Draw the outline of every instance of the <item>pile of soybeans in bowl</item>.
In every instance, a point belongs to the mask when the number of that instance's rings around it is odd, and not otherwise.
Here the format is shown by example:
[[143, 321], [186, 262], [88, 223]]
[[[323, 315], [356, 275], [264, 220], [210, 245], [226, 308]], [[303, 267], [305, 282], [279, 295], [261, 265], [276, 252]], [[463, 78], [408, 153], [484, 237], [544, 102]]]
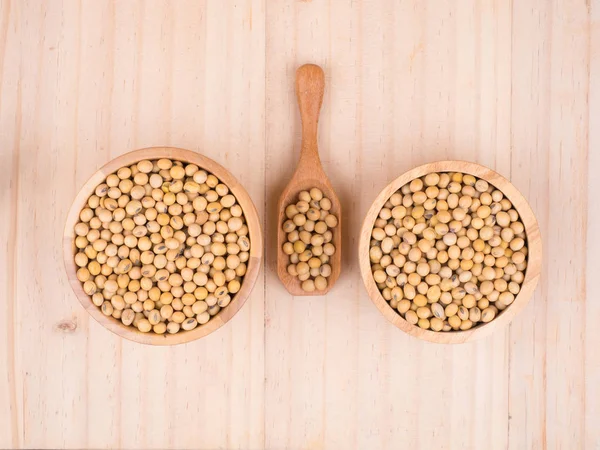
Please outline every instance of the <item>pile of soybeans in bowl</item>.
[[243, 210], [229, 188], [214, 175], [193, 164], [171, 159], [141, 160], [108, 175], [88, 199], [74, 228], [76, 274], [85, 292], [102, 313], [144, 333], [172, 334], [193, 329], [208, 322], [223, 308], [233, 301], [243, 282], [250, 250], [249, 232]]
[[527, 241], [524, 226], [518, 213], [509, 199], [500, 191], [483, 179], [459, 172], [430, 173], [413, 180], [391, 195], [380, 211], [371, 234], [369, 255], [373, 277], [381, 294], [391, 307], [408, 322], [423, 329], [439, 332], [463, 331], [490, 322], [511, 305], [520, 291], [527, 265]]

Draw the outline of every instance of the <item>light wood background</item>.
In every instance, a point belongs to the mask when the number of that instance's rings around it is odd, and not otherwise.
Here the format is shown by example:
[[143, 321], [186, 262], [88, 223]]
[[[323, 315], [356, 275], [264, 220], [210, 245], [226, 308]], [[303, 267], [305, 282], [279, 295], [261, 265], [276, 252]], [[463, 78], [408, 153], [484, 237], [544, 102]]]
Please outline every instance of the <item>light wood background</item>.
[[[214, 0], [210, 1], [0, 0], [0, 268], [0, 448], [279, 449], [583, 449], [600, 449], [600, 298], [597, 291], [600, 242], [600, 177], [600, 0], [385, 0]], [[245, 306], [226, 326], [200, 341], [172, 348], [153, 348], [121, 340], [88, 317], [70, 290], [61, 261], [62, 227], [71, 201], [88, 176], [108, 160], [130, 150], [158, 144], [197, 150], [226, 166], [246, 187], [264, 219], [267, 255], [263, 275]], [[356, 249], [361, 220], [378, 192], [393, 178], [416, 165], [446, 158], [466, 159], [492, 167], [511, 180], [529, 200], [539, 220], [546, 253], [541, 281], [534, 299], [509, 327], [480, 342], [456, 346], [433, 345], [409, 337], [388, 323], [368, 299], [358, 272]], [[275, 275], [276, 202], [298, 159], [300, 125], [292, 82], [296, 67], [308, 61], [324, 66], [327, 83], [319, 137], [324, 166], [343, 203], [346, 235], [343, 275], [326, 298], [289, 297]]]

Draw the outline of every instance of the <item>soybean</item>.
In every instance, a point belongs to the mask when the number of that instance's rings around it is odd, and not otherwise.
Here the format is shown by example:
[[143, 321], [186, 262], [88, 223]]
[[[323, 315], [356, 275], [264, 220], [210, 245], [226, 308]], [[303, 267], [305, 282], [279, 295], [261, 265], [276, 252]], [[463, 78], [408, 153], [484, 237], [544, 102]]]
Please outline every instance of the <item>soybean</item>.
[[[195, 165], [168, 159], [144, 160], [117, 170], [97, 186], [79, 215], [80, 221], [74, 227], [76, 250], [74, 256], [78, 279], [94, 304], [107, 316], [112, 316], [144, 333], [171, 334], [190, 330], [209, 321], [219, 310], [233, 301], [242, 284], [251, 247], [248, 228], [243, 211], [236, 198], [218, 178]], [[328, 211], [330, 207], [322, 197], [323, 210]], [[319, 276], [318, 284], [322, 285], [323, 276]], [[209, 314], [209, 292], [212, 297]]]
[[338, 218], [330, 211], [332, 206], [331, 202], [320, 189], [315, 187], [309, 190], [301, 191], [296, 202], [288, 205], [285, 209], [285, 220], [281, 226], [287, 237], [287, 241], [282, 246], [283, 253], [288, 256], [287, 273], [300, 281], [302, 289], [306, 292], [323, 291], [327, 289], [329, 283], [328, 279], [332, 273], [332, 268], [330, 264], [330, 257], [334, 255], [337, 250], [331, 241], [333, 236], [332, 232], [338, 225]]
[[392, 194], [380, 212], [372, 230], [369, 254], [373, 278], [384, 299], [410, 324], [440, 332], [467, 330], [495, 319], [500, 312], [511, 305], [520, 291], [527, 265], [528, 252], [524, 226], [518, 213], [508, 198], [488, 182], [469, 174], [449, 172], [445, 173], [431, 173], [413, 180]]

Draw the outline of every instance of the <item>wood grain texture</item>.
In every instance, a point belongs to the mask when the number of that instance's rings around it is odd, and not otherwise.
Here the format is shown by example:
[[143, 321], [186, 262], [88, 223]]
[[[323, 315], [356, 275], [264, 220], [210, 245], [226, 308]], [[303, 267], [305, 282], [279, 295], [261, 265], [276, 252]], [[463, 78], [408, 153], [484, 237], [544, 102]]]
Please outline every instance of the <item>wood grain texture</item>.
[[11, 178], [3, 193], [3, 243], [2, 271], [13, 284], [3, 285], [0, 322], [0, 377], [10, 382], [0, 386], [0, 448], [193, 448], [261, 448], [264, 443], [264, 327], [264, 292], [262, 275], [243, 308], [224, 327], [204, 338], [175, 348], [143, 346], [115, 336], [88, 316], [70, 289], [61, 259], [60, 237], [72, 201], [89, 176], [110, 160], [133, 149], [161, 145], [187, 148], [205, 155], [227, 168], [246, 189], [263, 218], [264, 205], [264, 69], [265, 49], [264, 2], [131, 1], [95, 1], [3, 2], [0, 22], [0, 49], [5, 49], [2, 70], [1, 108], [2, 160]]
[[[308, 296], [325, 295], [333, 288], [341, 272], [342, 238], [343, 220], [340, 202], [321, 164], [318, 146], [318, 125], [325, 87], [324, 74], [320, 67], [310, 64], [305, 64], [297, 69], [295, 84], [302, 126], [302, 135], [300, 157], [295, 171], [290, 181], [280, 195], [278, 204], [277, 253], [277, 271], [279, 278], [288, 292], [296, 296]], [[331, 202], [330, 212], [338, 219], [338, 225], [332, 229], [332, 243], [337, 251], [330, 257], [331, 273], [327, 279], [328, 283], [324, 290], [312, 292], [307, 292], [302, 289], [302, 282], [288, 273], [287, 268], [290, 263], [290, 257], [283, 252], [283, 246], [287, 239], [287, 235], [282, 228], [286, 219], [285, 208], [298, 201], [298, 195], [303, 191], [309, 191], [313, 188], [319, 188]]]
[[[593, 274], [584, 255], [597, 253], [587, 237], [597, 235], [588, 227], [588, 174], [598, 170], [598, 165], [588, 167], [593, 150], [588, 140], [594, 103], [589, 91], [599, 80], [589, 68], [599, 53], [593, 51], [594, 11], [600, 8], [597, 1], [441, 2], [350, 1], [328, 2], [315, 1], [267, 5], [267, 196], [288, 177], [299, 147], [299, 121], [292, 102], [293, 68], [308, 61], [323, 66], [328, 87], [320, 122], [321, 161], [341, 199], [346, 219], [345, 268], [336, 286], [322, 302], [291, 298], [276, 284], [271, 272], [267, 272], [266, 389], [266, 440], [268, 448], [500, 448], [596, 448], [600, 435], [593, 419], [598, 417], [596, 389], [588, 380], [600, 370], [590, 345], [597, 347], [600, 337], [590, 324], [595, 305], [592, 292], [585, 293], [586, 274]], [[361, 285], [356, 249], [362, 219], [376, 196], [393, 179], [417, 165], [445, 159], [468, 160], [486, 165], [509, 179], [528, 200], [539, 222], [545, 254], [539, 286], [532, 299], [510, 326], [476, 342], [451, 347], [420, 342], [390, 325], [371, 303]], [[272, 207], [266, 234], [275, 233]], [[294, 148], [296, 154], [282, 153], [282, 148]], [[266, 249], [273, 262], [275, 248]]]
[[[600, 309], [595, 283], [598, 271], [600, 209], [594, 199], [600, 187], [600, 0], [447, 1], [387, 0], [292, 1], [0, 0], [0, 154], [4, 173], [0, 185], [0, 448], [105, 448], [434, 449], [596, 449], [600, 440], [600, 329], [596, 325]], [[266, 265], [245, 305], [228, 324], [199, 341], [171, 348], [143, 346], [117, 337], [89, 318], [71, 291], [62, 264], [62, 230], [72, 200], [90, 175], [111, 159], [133, 149], [161, 145], [188, 148], [208, 156], [227, 168], [245, 187], [264, 221]], [[361, 279], [356, 250], [362, 222], [377, 193], [399, 175], [419, 165], [445, 159], [469, 160], [488, 166], [510, 180], [527, 199], [538, 220], [545, 250], [540, 282], [533, 298], [509, 326], [477, 342], [451, 346], [430, 344], [409, 336], [389, 323], [370, 301]], [[320, 158], [344, 208], [343, 271], [334, 288], [324, 297], [289, 296], [276, 275], [277, 199], [292, 175], [300, 150], [300, 121], [294, 90], [295, 69], [308, 61], [323, 66], [327, 85], [319, 126]]]
[[[359, 268], [369, 297], [388, 321], [412, 336], [431, 342], [445, 344], [465, 343], [486, 337], [496, 330], [509, 324], [513, 319], [529, 302], [538, 284], [543, 257], [541, 237], [538, 224], [534, 214], [526, 200], [512, 184], [498, 173], [482, 165], [464, 161], [439, 161], [417, 167], [401, 175], [385, 187], [379, 194], [367, 212], [360, 232], [358, 248]], [[458, 172], [472, 175], [489, 183], [504, 194], [511, 202], [525, 228], [528, 254], [525, 276], [519, 292], [509, 307], [490, 322], [466, 331], [437, 332], [423, 329], [408, 322], [383, 297], [373, 277], [371, 259], [369, 253], [374, 225], [382, 208], [391, 196], [413, 180], [431, 173], [441, 173], [443, 172]]]

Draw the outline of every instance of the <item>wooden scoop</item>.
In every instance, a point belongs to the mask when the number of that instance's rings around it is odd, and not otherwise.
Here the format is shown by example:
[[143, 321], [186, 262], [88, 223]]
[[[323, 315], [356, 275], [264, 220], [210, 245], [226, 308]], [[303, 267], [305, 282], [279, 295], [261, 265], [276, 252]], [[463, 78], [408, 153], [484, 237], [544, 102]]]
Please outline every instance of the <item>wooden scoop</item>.
[[[278, 276], [288, 291], [293, 295], [299, 296], [308, 295], [324, 295], [332, 288], [339, 276], [341, 268], [341, 239], [342, 213], [340, 203], [322, 167], [319, 156], [317, 139], [318, 121], [324, 93], [324, 72], [318, 65], [307, 64], [300, 67], [296, 73], [296, 92], [300, 110], [302, 125], [302, 139], [300, 160], [293, 177], [280, 196], [277, 233], [278, 238], [277, 263]], [[287, 267], [290, 263], [289, 258], [282, 250], [283, 245], [287, 240], [287, 235], [281, 227], [286, 219], [285, 209], [289, 204], [298, 202], [298, 194], [304, 190], [308, 191], [314, 187], [319, 188], [332, 204], [330, 212], [338, 218], [338, 225], [331, 230], [333, 235], [332, 243], [337, 250], [330, 258], [332, 273], [327, 279], [328, 285], [326, 289], [321, 291], [305, 292], [301, 286], [302, 282], [287, 272]]]

